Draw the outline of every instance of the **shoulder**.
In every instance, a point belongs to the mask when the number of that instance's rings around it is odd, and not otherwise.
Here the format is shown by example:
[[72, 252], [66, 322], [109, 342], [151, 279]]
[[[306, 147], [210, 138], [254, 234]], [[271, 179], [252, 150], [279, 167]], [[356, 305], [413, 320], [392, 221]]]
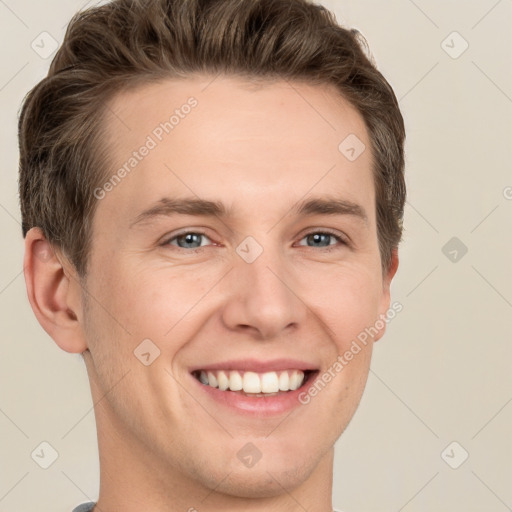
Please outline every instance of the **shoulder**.
[[75, 508], [74, 508], [72, 512], [90, 512], [92, 511], [95, 504], [94, 502], [88, 502], [80, 505]]
[[[90, 502], [86, 503], [84, 503], [75, 508], [74, 508], [72, 512], [90, 512], [92, 511], [95, 504], [96, 503]], [[334, 509], [333, 512], [343, 512], [337, 509]]]

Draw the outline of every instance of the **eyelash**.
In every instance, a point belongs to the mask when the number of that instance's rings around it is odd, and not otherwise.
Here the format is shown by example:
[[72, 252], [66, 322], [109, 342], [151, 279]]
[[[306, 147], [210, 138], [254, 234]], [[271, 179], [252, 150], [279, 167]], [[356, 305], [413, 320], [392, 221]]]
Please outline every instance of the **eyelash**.
[[[334, 233], [327, 230], [318, 230], [316, 231], [312, 231], [307, 233], [302, 236], [301, 240], [309, 236], [317, 234], [323, 234], [328, 235], [332, 237], [338, 241], [340, 245], [345, 246], [349, 246], [349, 244], [344, 238], [339, 235]], [[166, 246], [170, 245], [170, 242], [176, 240], [177, 238], [191, 234], [201, 235], [209, 239], [209, 236], [205, 233], [199, 230], [197, 231], [185, 231], [172, 236], [172, 237], [165, 240], [160, 246]], [[172, 246], [179, 250], [183, 250], [189, 252], [196, 252], [200, 251], [205, 248], [203, 246], [195, 248], [190, 249], [174, 246]], [[326, 252], [330, 252], [339, 248], [339, 245], [336, 244], [332, 245], [331, 244], [326, 247], [318, 247]], [[316, 247], [308, 247], [314, 249]]]

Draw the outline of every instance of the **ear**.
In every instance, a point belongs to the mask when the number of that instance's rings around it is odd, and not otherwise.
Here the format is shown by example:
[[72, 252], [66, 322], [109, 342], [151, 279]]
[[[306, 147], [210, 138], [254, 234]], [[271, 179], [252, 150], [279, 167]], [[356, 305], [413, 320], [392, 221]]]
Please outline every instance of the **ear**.
[[61, 349], [71, 353], [83, 353], [87, 348], [81, 322], [82, 315], [81, 282], [73, 266], [68, 263], [62, 255], [57, 253], [52, 246], [45, 238], [41, 229], [36, 227], [29, 230], [25, 238], [24, 273], [28, 298], [35, 315], [44, 330], [48, 333]]
[[375, 322], [379, 332], [374, 336], [373, 341], [377, 341], [384, 335], [387, 325], [385, 321], [387, 311], [389, 310], [390, 304], [390, 287], [392, 280], [396, 273], [399, 265], [398, 248], [394, 247], [392, 251], [390, 263], [388, 268], [383, 277], [383, 287], [379, 310], [379, 319]]

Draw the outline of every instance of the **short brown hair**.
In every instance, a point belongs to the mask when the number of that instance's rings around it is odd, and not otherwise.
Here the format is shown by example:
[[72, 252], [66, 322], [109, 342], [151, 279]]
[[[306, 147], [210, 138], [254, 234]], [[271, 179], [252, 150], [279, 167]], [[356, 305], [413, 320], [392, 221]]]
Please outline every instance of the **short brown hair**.
[[70, 22], [63, 43], [52, 61], [48, 75], [29, 92], [24, 100], [19, 121], [20, 169], [19, 187], [23, 236], [34, 226], [40, 227], [51, 244], [64, 252], [82, 277], [86, 275], [90, 246], [92, 219], [97, 201], [92, 191], [109, 175], [104, 121], [109, 101], [120, 91], [160, 79], [219, 73], [251, 79], [280, 79], [304, 81], [313, 85], [332, 84], [362, 115], [370, 135], [373, 160], [378, 238], [383, 270], [391, 263], [391, 252], [401, 241], [403, 213], [406, 193], [404, 175], [404, 122], [393, 90], [367, 54], [366, 41], [357, 30], [341, 27], [328, 10], [307, 0], [114, 0], [109, 3], [76, 14]]

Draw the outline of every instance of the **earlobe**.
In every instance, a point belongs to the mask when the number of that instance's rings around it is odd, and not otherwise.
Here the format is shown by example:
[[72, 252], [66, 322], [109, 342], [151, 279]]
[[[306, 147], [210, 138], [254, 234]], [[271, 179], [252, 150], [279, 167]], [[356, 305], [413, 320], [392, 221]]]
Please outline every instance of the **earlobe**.
[[27, 232], [25, 240], [24, 273], [28, 298], [35, 315], [42, 327], [63, 350], [73, 353], [81, 353], [87, 349], [84, 335], [80, 321], [81, 315], [80, 282], [75, 272], [66, 270], [51, 244], [46, 240], [40, 228], [32, 228]]

